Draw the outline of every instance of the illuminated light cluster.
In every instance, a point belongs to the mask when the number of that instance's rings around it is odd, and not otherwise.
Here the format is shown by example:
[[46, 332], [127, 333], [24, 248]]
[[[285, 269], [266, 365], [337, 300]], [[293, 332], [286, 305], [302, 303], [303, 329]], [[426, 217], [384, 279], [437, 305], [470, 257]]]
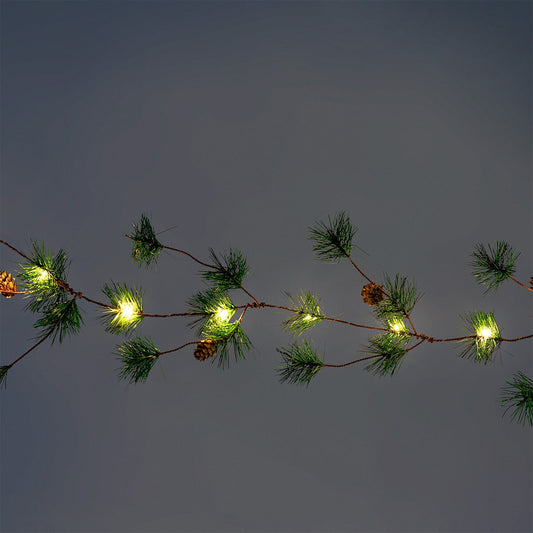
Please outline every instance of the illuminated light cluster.
[[486, 341], [494, 337], [494, 331], [490, 328], [486, 326], [481, 326], [476, 332], [477, 336], [482, 339], [480, 340]]
[[233, 311], [231, 309], [224, 307], [222, 307], [217, 310], [215, 314], [216, 318], [219, 322], [225, 323], [229, 321], [233, 315]]
[[306, 314], [303, 318], [308, 321], [314, 320], [317, 318], [309, 314]]
[[119, 315], [121, 320], [125, 322], [129, 322], [139, 314], [139, 309], [134, 303], [130, 302], [120, 302], [118, 309]]
[[42, 268], [38, 267], [35, 268], [35, 272], [37, 279], [37, 281], [44, 283], [45, 282], [51, 278], [51, 274], [46, 270]]
[[402, 320], [398, 319], [394, 319], [389, 322], [389, 326], [391, 330], [395, 333], [399, 333], [406, 332], [407, 328], [405, 324]]
[[117, 307], [110, 309], [111, 313], [115, 314], [111, 322], [114, 327], [121, 328], [134, 328], [142, 318], [142, 310], [137, 302], [127, 299], [119, 301]]

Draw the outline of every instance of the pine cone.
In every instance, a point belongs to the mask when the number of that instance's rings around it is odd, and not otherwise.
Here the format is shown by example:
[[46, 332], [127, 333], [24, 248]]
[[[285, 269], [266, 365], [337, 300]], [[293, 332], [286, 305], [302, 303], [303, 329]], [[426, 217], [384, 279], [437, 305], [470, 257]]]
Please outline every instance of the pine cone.
[[15, 280], [11, 275], [4, 271], [0, 273], [0, 293], [7, 298], [11, 298], [13, 295], [13, 293], [17, 291], [17, 286]]
[[217, 348], [217, 343], [215, 340], [207, 339], [198, 342], [197, 347], [194, 352], [194, 357], [198, 360], [202, 361], [214, 356], [216, 352]]
[[377, 305], [384, 299], [383, 286], [372, 282], [364, 286], [361, 292], [363, 298], [363, 302], [367, 303], [369, 305]]

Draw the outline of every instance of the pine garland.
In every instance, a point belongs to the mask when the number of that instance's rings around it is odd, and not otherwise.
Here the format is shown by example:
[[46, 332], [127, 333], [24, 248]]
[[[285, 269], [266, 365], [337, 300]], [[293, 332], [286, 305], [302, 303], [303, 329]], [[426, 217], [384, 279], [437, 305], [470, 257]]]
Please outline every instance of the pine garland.
[[[8, 370], [48, 339], [52, 344], [78, 332], [84, 322], [77, 303], [82, 299], [100, 308], [105, 330], [113, 334], [130, 335], [146, 317], [193, 317], [188, 326], [195, 331], [196, 339], [162, 352], [149, 337], [137, 337], [117, 345], [115, 352], [120, 362], [118, 377], [131, 383], [145, 382], [155, 364], [163, 356], [194, 345], [194, 358], [200, 361], [210, 359], [223, 369], [229, 367], [231, 351], [236, 362], [244, 359], [253, 346], [242, 326], [246, 313], [259, 309], [276, 309], [289, 313], [280, 325], [286, 332], [300, 337], [322, 322], [334, 322], [357, 328], [374, 330], [380, 333], [371, 337], [362, 357], [340, 364], [326, 363], [307, 339], [276, 350], [281, 354], [283, 365], [277, 369], [279, 381], [308, 386], [323, 368], [339, 368], [366, 361], [366, 371], [379, 376], [392, 376], [398, 371], [410, 352], [425, 342], [455, 342], [460, 349], [459, 357], [483, 364], [493, 361], [495, 351], [505, 342], [515, 342], [533, 338], [533, 334], [511, 339], [503, 337], [493, 312], [473, 311], [463, 317], [467, 327], [466, 336], [437, 338], [418, 331], [413, 323], [412, 314], [421, 296], [414, 283], [405, 276], [385, 274], [380, 285], [361, 270], [351, 255], [354, 248], [353, 240], [357, 231], [344, 211], [309, 227], [309, 238], [318, 259], [331, 264], [346, 259], [366, 281], [361, 293], [363, 301], [369, 305], [378, 325], [374, 326], [327, 316], [323, 310], [318, 296], [305, 290], [296, 295], [286, 292], [287, 306], [260, 302], [242, 285], [250, 269], [243, 253], [236, 249], [218, 253], [209, 248], [210, 262], [202, 261], [186, 251], [168, 246], [160, 242], [149, 217], [144, 214], [133, 225], [133, 231], [126, 235], [132, 242], [131, 258], [140, 266], [152, 267], [156, 264], [163, 249], [185, 255], [203, 267], [200, 275], [211, 286], [192, 295], [186, 303], [188, 311], [163, 315], [146, 313], [143, 309], [143, 290], [123, 283], [110, 282], [101, 289], [109, 302], [97, 301], [70, 287], [67, 280], [67, 272], [70, 262], [64, 249], [52, 254], [41, 242], [33, 242], [31, 251], [27, 255], [5, 241], [0, 242], [24, 258], [16, 276], [23, 289], [19, 291], [14, 277], [3, 271], [0, 290], [8, 301], [13, 295], [23, 294], [28, 301], [26, 310], [41, 314], [34, 326], [39, 332], [36, 343], [9, 365], [0, 366], [0, 385], [5, 387]], [[533, 275], [528, 286], [514, 278], [518, 254], [506, 241], [497, 241], [495, 246], [477, 244], [470, 265], [476, 281], [488, 290], [496, 289], [507, 279], [533, 293]], [[506, 413], [512, 408], [511, 421], [533, 426], [533, 380], [519, 371], [502, 390], [501, 403]], [[240, 306], [234, 303], [235, 292], [249, 300]]]

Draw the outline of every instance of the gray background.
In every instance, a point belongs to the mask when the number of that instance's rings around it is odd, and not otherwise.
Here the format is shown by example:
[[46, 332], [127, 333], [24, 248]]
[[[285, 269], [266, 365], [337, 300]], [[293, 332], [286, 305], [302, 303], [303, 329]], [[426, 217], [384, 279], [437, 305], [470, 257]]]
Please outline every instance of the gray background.
[[[163, 254], [156, 270], [139, 270], [131, 260], [127, 233], [142, 211], [151, 215], [157, 231], [176, 226], [160, 239], [207, 260], [209, 246], [221, 251], [235, 246], [245, 252], [252, 270], [244, 285], [260, 300], [283, 305], [283, 291], [312, 290], [321, 296], [323, 310], [329, 315], [374, 325], [369, 307], [360, 300], [363, 280], [349, 264], [325, 265], [315, 261], [306, 227], [344, 209], [359, 228], [355, 242], [371, 255], [361, 257], [361, 267], [380, 282], [384, 272], [407, 274], [424, 294], [412, 316], [417, 329], [434, 336], [463, 335], [462, 314], [473, 310], [494, 311], [504, 337], [531, 334], [531, 295], [511, 282], [485, 297], [467, 267], [475, 243], [507, 240], [521, 255], [516, 276], [526, 283], [532, 273], [531, 180], [531, 2], [2, 2], [2, 141], [1, 238], [27, 251], [35, 238], [53, 250], [66, 249], [72, 259], [69, 282], [92, 298], [103, 299], [100, 288], [111, 279], [144, 288], [146, 313], [184, 312], [186, 298], [204, 287], [194, 263], [182, 255]], [[279, 383], [274, 372], [281, 359], [275, 349], [294, 340], [278, 327], [285, 314], [259, 310], [247, 313], [244, 326], [256, 350], [226, 371], [194, 359], [191, 348], [163, 358], [143, 386], [118, 382], [113, 349], [123, 339], [104, 332], [96, 309], [85, 302], [85, 328], [61, 345], [43, 345], [12, 369], [1, 397], [1, 531], [100, 532], [335, 532], [532, 531], [532, 431], [504, 419], [498, 401], [501, 386], [519, 369], [532, 375], [531, 341], [504, 344], [493, 364], [484, 366], [460, 359], [454, 344], [425, 345], [413, 351], [393, 379], [373, 377], [360, 366], [323, 370], [308, 389]], [[7, 365], [32, 345], [34, 317], [24, 311], [23, 299], [1, 300], [1, 361]], [[342, 363], [358, 357], [368, 339], [365, 330], [321, 323], [310, 335], [328, 363]], [[184, 319], [146, 319], [138, 330], [164, 351], [194, 339]], [[3, 246], [1, 268], [14, 272], [19, 258]], [[244, 294], [234, 293], [236, 304], [246, 303]]]

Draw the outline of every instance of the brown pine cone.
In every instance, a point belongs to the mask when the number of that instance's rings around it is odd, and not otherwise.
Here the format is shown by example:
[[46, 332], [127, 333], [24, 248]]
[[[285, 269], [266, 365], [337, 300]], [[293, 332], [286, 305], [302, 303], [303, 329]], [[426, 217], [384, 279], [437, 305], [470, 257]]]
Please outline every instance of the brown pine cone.
[[362, 297], [364, 302], [372, 306], [377, 305], [384, 299], [383, 286], [372, 282], [364, 286], [361, 292]]
[[7, 298], [11, 298], [17, 290], [17, 286], [15, 280], [11, 275], [4, 271], [0, 273], [0, 293]]
[[207, 339], [198, 342], [196, 348], [194, 352], [194, 357], [198, 360], [202, 361], [214, 356], [216, 352], [217, 348], [217, 343], [215, 340]]

